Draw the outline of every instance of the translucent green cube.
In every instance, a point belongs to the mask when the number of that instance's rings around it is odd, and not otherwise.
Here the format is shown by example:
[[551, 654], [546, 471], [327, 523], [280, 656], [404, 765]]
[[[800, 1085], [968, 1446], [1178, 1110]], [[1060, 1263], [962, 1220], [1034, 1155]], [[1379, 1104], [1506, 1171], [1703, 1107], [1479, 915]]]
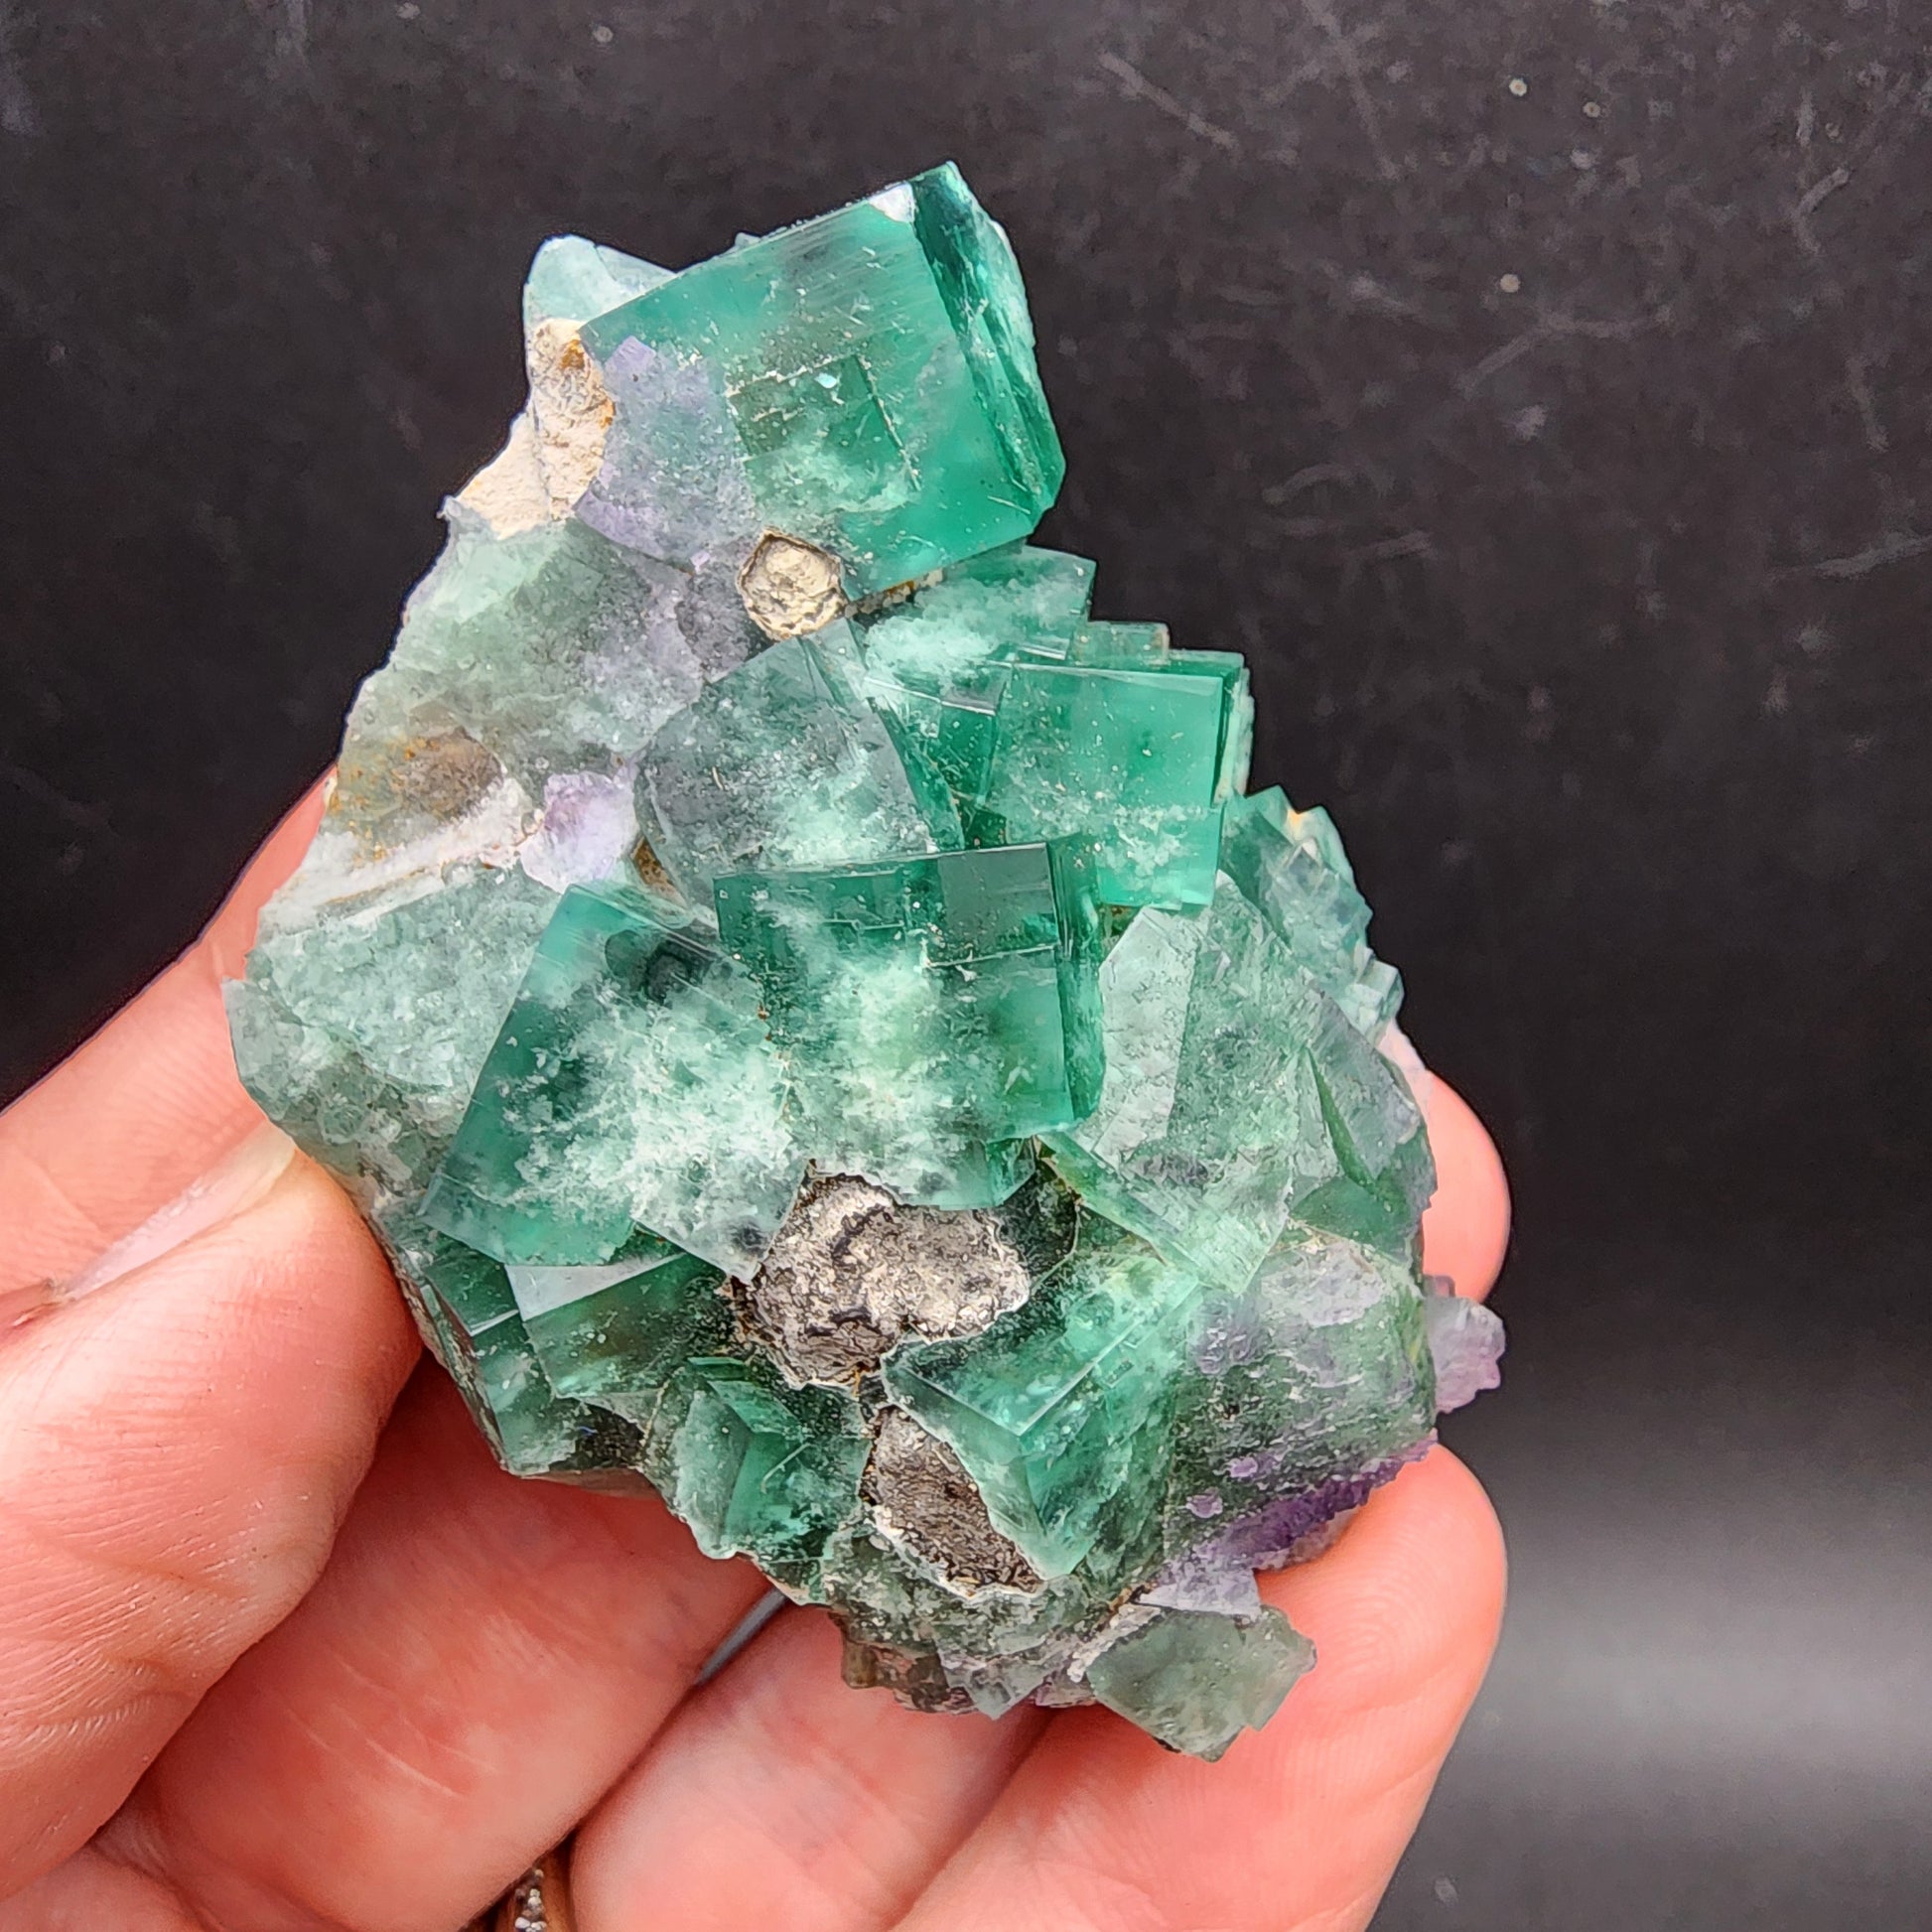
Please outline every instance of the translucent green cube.
[[391, 1199], [376, 1211], [375, 1222], [406, 1293], [436, 1350], [482, 1424], [497, 1457], [513, 1474], [544, 1476], [602, 1487], [626, 1487], [621, 1471], [632, 1462], [639, 1443], [636, 1430], [618, 1416], [561, 1394], [551, 1384], [527, 1333], [503, 1265], [432, 1229], [402, 1201]]
[[1219, 862], [1287, 947], [1297, 964], [1313, 977], [1363, 1035], [1376, 1039], [1400, 1007], [1400, 977], [1376, 959], [1365, 942], [1370, 910], [1356, 887], [1325, 812], [1292, 813], [1278, 789], [1228, 801]]
[[662, 1387], [686, 1360], [724, 1348], [733, 1329], [729, 1306], [720, 1292], [725, 1279], [719, 1270], [651, 1234], [639, 1232], [608, 1263], [564, 1268], [511, 1263], [505, 1270], [528, 1339], [552, 1387], [561, 1395], [589, 1401], [641, 1398]]
[[1086, 1121], [1044, 1137], [1056, 1166], [1084, 1197], [1216, 1287], [1243, 1290], [1294, 1219], [1382, 1243], [1410, 1232], [1433, 1180], [1421, 1117], [1400, 1077], [1348, 1022], [1224, 875], [1204, 916], [1144, 909], [1119, 939], [1100, 972], [1107, 1069], [1099, 1103]]
[[768, 526], [821, 545], [841, 559], [848, 595], [864, 596], [1028, 534], [1054, 498], [1064, 463], [1039, 385], [1024, 290], [1007, 239], [949, 163], [837, 211], [732, 249], [589, 323], [584, 343], [601, 361], [631, 339], [683, 357], [703, 357], [722, 377], [758, 509]]
[[552, 318], [578, 323], [603, 314], [670, 280], [670, 272], [580, 235], [552, 236], [539, 246], [528, 272], [523, 293], [523, 320], [527, 331]]
[[985, 839], [1030, 840], [1089, 831], [1095, 840], [1099, 898], [1108, 904], [1205, 905], [1213, 895], [1222, 813], [1220, 787], [1231, 699], [1229, 682], [1217, 673], [1027, 662], [1013, 666], [1000, 699], [988, 775], [973, 833]]
[[688, 930], [671, 928], [641, 896], [615, 889], [573, 888], [559, 904], [479, 1081], [454, 1143], [430, 1186], [423, 1212], [432, 1225], [483, 1252], [514, 1263], [577, 1266], [610, 1261], [639, 1227], [730, 1273], [754, 1269], [795, 1194], [804, 1162], [787, 1129], [785, 1077], [759, 1015], [757, 989], [728, 959]]
[[[893, 1398], [953, 1448], [985, 1498], [990, 1517], [1044, 1577], [1065, 1575], [1092, 1551], [1103, 1514], [1133, 1466], [1140, 1438], [1165, 1426], [1162, 1404], [1168, 1401], [1200, 1283], [1145, 1245], [1089, 1219], [1074, 1253], [1038, 1285], [1030, 1301], [970, 1343], [938, 1342], [907, 1348], [890, 1360], [883, 1374]], [[1148, 1497], [1143, 1515], [1159, 1506], [1159, 1494]]]
[[[835, 622], [826, 633], [774, 643], [705, 690], [658, 731], [639, 757], [636, 789], [637, 819], [653, 854], [693, 904], [709, 914], [713, 883], [720, 874], [752, 868], [794, 869], [908, 855], [959, 842], [958, 822], [948, 801], [921, 801], [883, 722], [856, 692], [857, 665], [842, 666], [839, 653], [853, 648], [845, 625]], [[944, 815], [935, 827], [925, 813], [933, 808]]]
[[723, 942], [759, 984], [771, 1032], [791, 1075], [798, 1144], [823, 1170], [868, 1174], [905, 1201], [938, 1206], [990, 1205], [1008, 1194], [1030, 1166], [1022, 1157], [987, 1151], [1082, 1118], [1099, 1092], [1097, 978], [1099, 935], [1087, 849], [1076, 841], [935, 855], [898, 864], [720, 878], [715, 897]]
[[1161, 1610], [1107, 1647], [1089, 1667], [1085, 1678], [1099, 1702], [1172, 1748], [1211, 1761], [1219, 1758], [1244, 1728], [1261, 1729], [1315, 1659], [1313, 1645], [1277, 1610], [1264, 1607], [1250, 1620], [1178, 1610]]
[[692, 1360], [686, 1372], [692, 1395], [671, 1449], [670, 1499], [709, 1555], [750, 1554], [767, 1569], [814, 1563], [834, 1532], [858, 1513], [860, 1479], [870, 1446], [855, 1400], [841, 1391], [790, 1387], [764, 1362], [721, 1355]]
[[1094, 570], [1085, 560], [1024, 545], [1015, 545], [948, 570], [940, 582], [857, 624], [864, 648], [863, 694], [892, 725], [902, 750], [916, 751], [936, 770], [955, 801], [971, 804], [984, 794], [994, 736], [994, 719], [1012, 662], [1028, 658], [1063, 661], [1084, 626]]

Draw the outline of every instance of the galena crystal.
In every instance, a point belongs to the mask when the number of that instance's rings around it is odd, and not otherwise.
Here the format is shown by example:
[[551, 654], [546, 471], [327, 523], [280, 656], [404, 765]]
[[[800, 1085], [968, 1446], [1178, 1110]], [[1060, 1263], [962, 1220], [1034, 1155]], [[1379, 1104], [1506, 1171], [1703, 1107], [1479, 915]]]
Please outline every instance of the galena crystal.
[[1401, 984], [1366, 945], [1368, 913], [1328, 817], [1246, 788], [1253, 710], [1238, 654], [1173, 648], [1164, 625], [1094, 621], [1091, 563], [1028, 543], [1063, 472], [1009, 244], [950, 165], [674, 275], [572, 236], [543, 245], [524, 293], [530, 399], [500, 456], [446, 507], [450, 541], [352, 711], [322, 834], [270, 908], [230, 1013], [239, 1067], [262, 1106], [346, 1183], [385, 1244], [425, 1335], [512, 1472], [659, 1492], [712, 1555], [749, 1554], [789, 1596], [828, 1605], [846, 1632], [848, 1678], [933, 1711], [1101, 1702], [1173, 1747], [1211, 1758], [1275, 1711], [1312, 1652], [1256, 1590], [1255, 1570], [1292, 1561], [1429, 1441], [1436, 1412], [1495, 1382], [1495, 1320], [1420, 1279], [1418, 1227], [1434, 1173], [1393, 1025]]

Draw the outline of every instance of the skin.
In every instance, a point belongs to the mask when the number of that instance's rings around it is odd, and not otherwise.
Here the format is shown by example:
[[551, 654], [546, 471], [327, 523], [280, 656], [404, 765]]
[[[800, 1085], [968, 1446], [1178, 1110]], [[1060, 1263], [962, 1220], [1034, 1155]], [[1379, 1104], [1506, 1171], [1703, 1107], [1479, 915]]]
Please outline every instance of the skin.
[[[747, 1566], [709, 1562], [661, 1506], [503, 1476], [440, 1372], [424, 1361], [379, 1253], [340, 1189], [262, 1121], [233, 1074], [218, 984], [239, 972], [260, 904], [295, 866], [321, 813], [313, 793], [272, 837], [201, 941], [0, 1121], [0, 1931], [451, 1932], [571, 1828], [580, 1932], [786, 1927], [786, 1932], [1336, 1932], [1366, 1926], [1485, 1669], [1501, 1613], [1505, 1568], [1497, 1523], [1475, 1479], [1440, 1449], [1377, 1493], [1318, 1561], [1263, 1580], [1263, 1594], [1316, 1641], [1320, 1660], [1272, 1724], [1210, 1766], [1172, 1755], [1104, 1712], [1017, 1712], [1001, 1723], [922, 1717], [839, 1684], [836, 1635], [821, 1612], [787, 1609], [712, 1683], [693, 1689], [699, 1666], [763, 1588]], [[1423, 1082], [1442, 1184], [1425, 1222], [1426, 1268], [1482, 1295], [1508, 1240], [1507, 1187], [1488, 1136], [1446, 1084]]]

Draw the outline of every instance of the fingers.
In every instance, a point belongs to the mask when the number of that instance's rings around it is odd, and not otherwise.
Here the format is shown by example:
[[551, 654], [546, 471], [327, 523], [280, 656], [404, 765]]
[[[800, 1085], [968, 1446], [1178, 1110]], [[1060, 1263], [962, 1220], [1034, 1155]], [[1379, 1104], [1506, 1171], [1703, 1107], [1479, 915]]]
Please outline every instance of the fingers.
[[380, 1254], [336, 1185], [266, 1129], [240, 1163], [206, 1183], [229, 1209], [212, 1223], [193, 1213], [174, 1224], [178, 1245], [134, 1256], [132, 1271], [8, 1339], [0, 1363], [0, 1894], [20, 1884], [82, 1842], [107, 1817], [204, 1692], [298, 1601], [319, 1571], [416, 1346]]
[[1315, 1641], [1318, 1662], [1264, 1731], [1242, 1737], [1217, 1766], [1173, 1756], [1102, 1711], [1058, 1717], [982, 1823], [902, 1923], [905, 1932], [1138, 1932], [1155, 1926], [1212, 1927], [1221, 1932], [1357, 1932], [1367, 1924], [1488, 1662], [1502, 1606], [1503, 1563], [1499, 1531], [1477, 1483], [1447, 1451], [1437, 1450], [1369, 1500], [1346, 1538], [1317, 1562], [1264, 1580], [1264, 1595]]
[[163, 1884], [104, 1856], [96, 1847], [89, 1846], [23, 1891], [0, 1899], [0, 1932], [207, 1932], [207, 1924]]
[[581, 1819], [650, 1739], [715, 1646], [764, 1587], [749, 1566], [708, 1561], [661, 1504], [509, 1477], [497, 1470], [448, 1381], [427, 1365], [403, 1402], [322, 1581], [290, 1618], [228, 1673], [175, 1739], [103, 1841], [111, 1854], [166, 1881], [213, 1923], [270, 1932], [328, 1926], [366, 1932], [450, 1932]]
[[250, 867], [206, 936], [67, 1061], [0, 1116], [0, 1310], [23, 1304], [44, 1284], [62, 1282], [175, 1196], [255, 1126], [261, 1116], [237, 1082], [219, 991], [219, 976], [238, 971], [261, 903], [300, 859], [322, 805], [319, 788], [294, 809]]
[[820, 1611], [787, 1611], [721, 1676], [690, 1699], [580, 1835], [572, 1865], [580, 1932], [631, 1932], [648, 1925], [677, 1926], [681, 1932], [740, 1932], [748, 1926], [783, 1927], [785, 1932], [853, 1932], [892, 1925], [986, 1810], [1042, 1726], [1044, 1715], [1027, 1708], [994, 1725], [979, 1717], [941, 1717], [908, 1712], [881, 1692], [854, 1693], [840, 1681], [838, 1634]]
[[1499, 1274], [1510, 1236], [1509, 1187], [1495, 1146], [1473, 1111], [1442, 1077], [1427, 1072], [1421, 1078], [1419, 1096], [1425, 1114], [1438, 1173], [1438, 1189], [1423, 1218], [1424, 1271], [1452, 1279], [1457, 1293], [1478, 1301], [1486, 1296]]

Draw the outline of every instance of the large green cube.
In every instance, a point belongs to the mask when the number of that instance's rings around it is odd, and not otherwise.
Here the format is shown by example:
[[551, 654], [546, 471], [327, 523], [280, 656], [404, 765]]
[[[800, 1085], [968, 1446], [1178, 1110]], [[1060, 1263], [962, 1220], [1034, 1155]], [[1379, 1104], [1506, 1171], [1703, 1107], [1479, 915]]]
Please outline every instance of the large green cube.
[[804, 1164], [787, 1127], [785, 1078], [759, 1015], [757, 989], [725, 957], [688, 930], [674, 929], [636, 893], [575, 888], [560, 902], [480, 1078], [457, 1136], [425, 1198], [425, 1218], [450, 1235], [503, 1261], [559, 1266], [607, 1263], [640, 1227], [726, 1271], [744, 1274], [756, 1266], [793, 1197]]
[[757, 508], [767, 526], [821, 545], [839, 558], [850, 597], [876, 592], [1030, 533], [1056, 493], [1065, 467], [1038, 380], [1025, 295], [1006, 235], [983, 210], [948, 163], [839, 210], [741, 246], [691, 268], [586, 326], [584, 343], [602, 360], [631, 339], [678, 357], [702, 358], [721, 375]]
[[1082, 1118], [1099, 1092], [1096, 981], [1099, 935], [1085, 847], [1072, 842], [942, 854], [898, 864], [726, 877], [716, 887], [722, 941], [760, 986], [771, 1032], [790, 1071], [798, 1144], [823, 1170], [868, 1174], [910, 1203], [982, 1207], [1003, 1198], [1028, 1171], [1025, 1162], [987, 1151]]

